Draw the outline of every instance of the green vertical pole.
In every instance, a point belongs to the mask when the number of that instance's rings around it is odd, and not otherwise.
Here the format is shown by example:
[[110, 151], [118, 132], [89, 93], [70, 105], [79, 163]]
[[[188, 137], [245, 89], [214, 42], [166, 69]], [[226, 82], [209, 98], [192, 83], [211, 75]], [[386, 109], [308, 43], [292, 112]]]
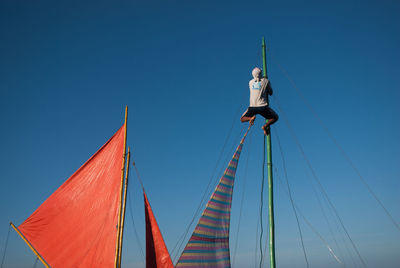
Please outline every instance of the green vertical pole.
[[[270, 268], [276, 268], [275, 255], [275, 235], [274, 216], [273, 193], [273, 186], [272, 163], [272, 157], [271, 136], [271, 132], [269, 129], [267, 136], [265, 137], [267, 140], [267, 170], [268, 176], [269, 210], [269, 242], [270, 264]], [[266, 50], [266, 46], [264, 37], [263, 36], [262, 43], [263, 69], [263, 76], [267, 79], [267, 73]]]

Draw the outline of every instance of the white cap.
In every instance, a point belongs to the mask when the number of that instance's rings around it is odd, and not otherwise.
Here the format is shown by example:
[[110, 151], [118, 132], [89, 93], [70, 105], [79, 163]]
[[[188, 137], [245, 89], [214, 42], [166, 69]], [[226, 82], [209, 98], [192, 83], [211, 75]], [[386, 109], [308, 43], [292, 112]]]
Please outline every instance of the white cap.
[[255, 79], [256, 78], [261, 76], [261, 69], [257, 67], [255, 67], [252, 71], [252, 75]]

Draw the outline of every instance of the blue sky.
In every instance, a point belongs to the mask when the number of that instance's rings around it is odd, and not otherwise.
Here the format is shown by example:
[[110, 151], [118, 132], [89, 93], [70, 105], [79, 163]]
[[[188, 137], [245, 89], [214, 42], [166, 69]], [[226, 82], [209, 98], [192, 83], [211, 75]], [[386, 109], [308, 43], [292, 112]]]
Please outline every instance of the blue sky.
[[[248, 104], [248, 81], [253, 67], [261, 63], [261, 37], [265, 36], [268, 48], [268, 71], [274, 90], [271, 106], [281, 115], [273, 130], [277, 256], [278, 267], [306, 267], [300, 244], [295, 218], [283, 185], [284, 175], [277, 136], [281, 144], [295, 203], [348, 267], [363, 267], [324, 201], [322, 202], [329, 226], [318, 204], [318, 188], [285, 122], [285, 118], [292, 127], [314, 170], [336, 208], [368, 267], [399, 267], [400, 234], [360, 181], [357, 175], [310, 111], [289, 80], [293, 81], [387, 208], [399, 223], [400, 127], [398, 121], [400, 93], [398, 79], [400, 72], [399, 3], [394, 1], [181, 1], [72, 1], [55, 3], [51, 1], [5, 1], [0, 2], [0, 120], [1, 124], [0, 223], [0, 249], [4, 247], [9, 221], [20, 224], [123, 124], [124, 106], [129, 105], [128, 142], [170, 252], [191, 220], [209, 180], [217, 181], [229, 159], [246, 125], [238, 120]], [[233, 202], [231, 233], [231, 257], [236, 267], [254, 267], [259, 209], [263, 138], [261, 130], [262, 121], [259, 117], [246, 142], [238, 171]], [[300, 219], [310, 267], [340, 267], [315, 233]], [[12, 231], [5, 261], [8, 267], [24, 267], [35, 264], [34, 255]], [[128, 212], [124, 251], [124, 267], [143, 267], [143, 261]], [[144, 245], [143, 202], [136, 176], [131, 176], [130, 191], [134, 218], [140, 241]], [[242, 195], [244, 199], [239, 235], [237, 233]], [[236, 239], [239, 247], [234, 255]]]

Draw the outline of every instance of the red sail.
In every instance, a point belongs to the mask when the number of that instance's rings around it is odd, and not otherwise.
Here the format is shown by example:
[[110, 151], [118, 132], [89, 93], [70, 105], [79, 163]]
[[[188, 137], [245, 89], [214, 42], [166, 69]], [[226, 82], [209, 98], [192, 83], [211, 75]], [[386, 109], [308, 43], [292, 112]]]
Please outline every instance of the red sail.
[[118, 215], [120, 201], [121, 171], [123, 157], [125, 124], [102, 147], [61, 186], [27, 219], [18, 228], [27, 239], [51, 267], [113, 267], [115, 258]]
[[144, 192], [145, 209], [146, 225], [146, 268], [172, 268], [174, 267], [168, 251], [159, 228], [146, 195]]

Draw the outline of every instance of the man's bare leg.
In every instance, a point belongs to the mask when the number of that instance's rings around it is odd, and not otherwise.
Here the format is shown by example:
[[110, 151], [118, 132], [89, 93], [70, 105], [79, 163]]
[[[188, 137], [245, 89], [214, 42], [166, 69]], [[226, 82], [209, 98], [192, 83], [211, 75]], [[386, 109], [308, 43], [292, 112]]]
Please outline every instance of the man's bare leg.
[[267, 135], [269, 130], [269, 126], [278, 120], [276, 119], [268, 119], [265, 125], [263, 127], [262, 125], [263, 132], [264, 130], [264, 135]]
[[244, 116], [240, 118], [241, 122], [249, 122], [251, 126], [252, 125], [253, 125], [256, 118], [255, 114], [253, 117], [248, 117]]

